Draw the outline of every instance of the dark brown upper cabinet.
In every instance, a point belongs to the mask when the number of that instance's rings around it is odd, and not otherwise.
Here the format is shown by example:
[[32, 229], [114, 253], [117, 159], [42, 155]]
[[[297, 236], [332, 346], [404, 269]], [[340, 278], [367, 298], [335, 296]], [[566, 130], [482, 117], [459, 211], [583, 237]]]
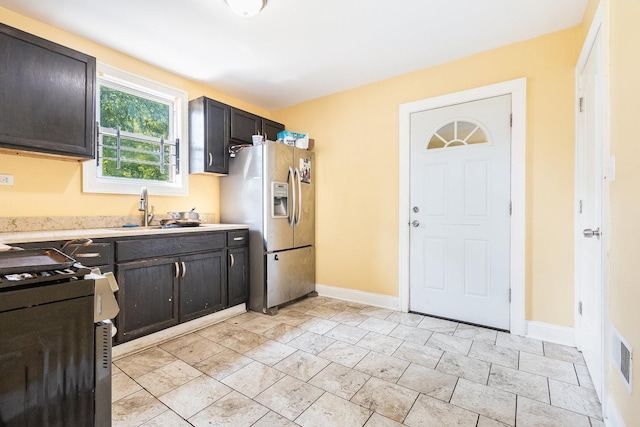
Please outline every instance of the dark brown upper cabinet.
[[262, 119], [261, 117], [239, 109], [232, 108], [231, 113], [231, 139], [243, 143], [252, 144], [252, 136], [255, 135], [261, 134], [262, 123]]
[[59, 156], [64, 159], [90, 159], [95, 157], [95, 117], [96, 59], [90, 56], [0, 23], [0, 151]]
[[204, 97], [200, 97], [189, 102], [189, 155], [190, 173], [203, 173], [228, 174], [229, 164], [229, 140], [231, 107], [214, 100]]
[[283, 124], [237, 109], [231, 108], [231, 139], [237, 142], [252, 144], [252, 136], [259, 134], [270, 140], [275, 141], [277, 137], [277, 133], [286, 130]]
[[235, 146], [252, 145], [252, 135], [262, 135], [271, 140], [275, 140], [278, 132], [283, 131], [286, 126], [203, 96], [189, 101], [189, 131], [190, 173], [211, 173], [225, 175], [229, 173], [230, 150]]
[[285, 130], [285, 125], [268, 119], [262, 118], [262, 135], [268, 140], [272, 141], [276, 141], [278, 133]]

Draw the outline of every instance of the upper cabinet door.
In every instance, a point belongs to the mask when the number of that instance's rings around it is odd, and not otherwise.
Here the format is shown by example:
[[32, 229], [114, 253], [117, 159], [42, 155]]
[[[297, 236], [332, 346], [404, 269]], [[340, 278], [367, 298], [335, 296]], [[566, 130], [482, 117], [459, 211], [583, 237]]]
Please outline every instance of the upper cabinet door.
[[200, 97], [189, 102], [189, 121], [190, 173], [199, 173], [206, 172], [220, 174], [228, 174], [229, 162], [229, 140], [230, 114], [231, 108], [227, 105], [205, 97]]
[[274, 121], [263, 118], [262, 121], [262, 134], [267, 140], [276, 141], [278, 133], [285, 130], [285, 125]]
[[77, 159], [95, 158], [95, 104], [96, 66], [95, 58], [0, 23], [0, 118], [0, 149], [42, 153]]
[[262, 119], [258, 116], [232, 107], [231, 112], [231, 139], [240, 142], [251, 144], [252, 142], [252, 135], [261, 134], [262, 126]]

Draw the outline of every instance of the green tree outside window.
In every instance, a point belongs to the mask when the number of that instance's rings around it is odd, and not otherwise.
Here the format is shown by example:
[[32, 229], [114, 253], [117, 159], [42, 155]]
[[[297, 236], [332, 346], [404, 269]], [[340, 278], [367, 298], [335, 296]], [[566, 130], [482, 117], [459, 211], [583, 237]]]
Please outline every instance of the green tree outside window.
[[[160, 145], [156, 141], [160, 138], [167, 139], [170, 134], [170, 105], [150, 99], [145, 98], [102, 85], [100, 89], [99, 105], [100, 127], [110, 130], [102, 134], [101, 172], [103, 177], [113, 177], [145, 180], [166, 181], [171, 179], [172, 144], [164, 145], [164, 172], [161, 167]], [[126, 132], [129, 137], [121, 137], [120, 168], [117, 168], [117, 139], [113, 134], [119, 126], [121, 132]]]

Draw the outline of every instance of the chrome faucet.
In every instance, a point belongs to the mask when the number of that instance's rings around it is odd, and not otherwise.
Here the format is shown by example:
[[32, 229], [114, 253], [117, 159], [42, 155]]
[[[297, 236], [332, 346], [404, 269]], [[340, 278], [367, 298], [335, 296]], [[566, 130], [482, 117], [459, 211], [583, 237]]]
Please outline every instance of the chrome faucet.
[[151, 222], [153, 221], [154, 217], [154, 206], [151, 206], [151, 210], [149, 213], [148, 197], [148, 193], [146, 187], [142, 187], [140, 195], [140, 199], [139, 206], [138, 210], [144, 212], [144, 227], [148, 227]]

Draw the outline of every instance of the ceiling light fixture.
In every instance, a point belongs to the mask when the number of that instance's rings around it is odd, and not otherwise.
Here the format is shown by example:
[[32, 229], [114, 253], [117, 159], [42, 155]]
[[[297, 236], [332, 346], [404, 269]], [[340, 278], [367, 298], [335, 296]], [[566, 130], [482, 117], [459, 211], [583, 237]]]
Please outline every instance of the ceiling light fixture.
[[225, 0], [228, 5], [234, 13], [244, 17], [251, 17], [256, 15], [263, 9], [267, 2], [267, 0]]

